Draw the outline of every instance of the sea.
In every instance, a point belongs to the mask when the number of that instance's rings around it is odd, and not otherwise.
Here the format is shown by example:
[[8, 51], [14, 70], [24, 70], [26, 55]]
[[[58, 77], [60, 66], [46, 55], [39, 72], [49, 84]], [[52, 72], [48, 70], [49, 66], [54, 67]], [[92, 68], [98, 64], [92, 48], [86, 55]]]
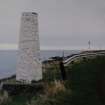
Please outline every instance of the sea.
[[[15, 74], [16, 70], [17, 60], [18, 50], [0, 50], [0, 79], [4, 78], [9, 77]], [[60, 56], [64, 56], [62, 55], [67, 56], [68, 56], [72, 54], [76, 54], [80, 52], [79, 50], [61, 50], [63, 51], [59, 50], [41, 50], [40, 54], [41, 56], [41, 61], [43, 61], [49, 59], [51, 57]]]

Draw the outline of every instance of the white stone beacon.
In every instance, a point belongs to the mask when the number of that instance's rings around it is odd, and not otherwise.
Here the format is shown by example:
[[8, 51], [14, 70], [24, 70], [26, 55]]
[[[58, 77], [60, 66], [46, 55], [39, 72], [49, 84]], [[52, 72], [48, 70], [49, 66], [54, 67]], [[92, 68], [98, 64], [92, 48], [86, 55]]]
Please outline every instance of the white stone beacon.
[[40, 45], [39, 41], [38, 24], [38, 14], [33, 12], [25, 12], [22, 14], [21, 21], [20, 33], [19, 42], [19, 48], [17, 64], [16, 76], [16, 80], [19, 81], [23, 82], [30, 83], [33, 81], [38, 81], [42, 79], [42, 67], [40, 59]]

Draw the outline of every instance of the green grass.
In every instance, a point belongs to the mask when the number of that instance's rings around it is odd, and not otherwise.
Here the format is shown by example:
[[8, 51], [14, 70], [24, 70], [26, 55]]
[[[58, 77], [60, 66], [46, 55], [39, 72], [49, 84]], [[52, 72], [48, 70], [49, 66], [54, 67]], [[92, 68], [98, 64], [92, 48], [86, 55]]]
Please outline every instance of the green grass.
[[14, 96], [16, 97], [12, 97], [12, 101], [7, 104], [8, 105], [26, 105], [27, 99], [25, 96]]
[[[66, 68], [67, 72], [68, 79], [65, 84], [67, 90], [65, 91], [67, 92], [62, 92], [54, 97], [50, 98], [51, 100], [53, 99], [55, 100], [54, 103], [48, 104], [51, 105], [71, 105], [69, 104], [74, 105], [104, 105], [105, 103], [105, 93], [103, 95], [104, 89], [105, 88], [103, 84], [105, 83], [105, 56], [97, 56], [96, 58], [86, 59], [82, 59], [78, 62], [73, 64]], [[71, 89], [72, 90], [72, 94], [68, 94], [69, 89]], [[56, 76], [56, 72], [55, 70], [55, 74]], [[54, 73], [53, 74], [54, 76]]]
[[[105, 56], [98, 56], [95, 58], [89, 59], [85, 59], [81, 60], [78, 62], [71, 65], [66, 68], [67, 75], [67, 79], [69, 79], [64, 82], [65, 90], [66, 91], [60, 91], [56, 92], [56, 94], [48, 96], [47, 97], [47, 93], [44, 91], [48, 89], [43, 90], [43, 94], [38, 94], [30, 98], [31, 100], [29, 105], [104, 105], [105, 101], [105, 93], [104, 89], [105, 89], [104, 85], [105, 77]], [[59, 69], [59, 67], [55, 66], [57, 67], [52, 67], [47, 70], [44, 74], [44, 81], [48, 83], [50, 87], [50, 83], [54, 81], [55, 79], [60, 80], [61, 80]], [[29, 100], [24, 93], [22, 96], [18, 96], [12, 97], [12, 101], [6, 105], [28, 105], [26, 104]]]
[[61, 80], [61, 76], [59, 66], [60, 65], [56, 64], [52, 63], [54, 64], [50, 64], [50, 67], [46, 69], [46, 70], [43, 74], [43, 80], [49, 82], [56, 80]]
[[70, 73], [68, 70], [68, 74], [72, 74], [71, 75], [72, 86], [71, 84], [72, 92], [72, 105], [103, 105], [102, 102], [103, 101], [99, 99], [104, 96], [100, 97], [100, 96], [99, 92], [100, 94], [99, 86], [100, 88], [101, 89], [100, 83], [98, 83], [102, 80], [101, 77], [103, 78], [105, 76], [101, 74], [105, 74], [105, 58], [104, 56], [100, 57], [97, 57], [93, 59], [89, 60], [88, 59], [84, 61], [83, 59], [80, 63], [78, 63], [73, 65], [72, 67], [72, 71]]

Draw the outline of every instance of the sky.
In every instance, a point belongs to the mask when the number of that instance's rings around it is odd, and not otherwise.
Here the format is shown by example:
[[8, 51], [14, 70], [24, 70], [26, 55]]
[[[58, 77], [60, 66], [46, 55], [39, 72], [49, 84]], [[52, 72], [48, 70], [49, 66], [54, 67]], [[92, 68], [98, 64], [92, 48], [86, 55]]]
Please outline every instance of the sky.
[[88, 47], [88, 42], [90, 39], [91, 43], [91, 49], [105, 49], [105, 0], [0, 0], [0, 49], [17, 49], [18, 47], [18, 43], [20, 28], [20, 20], [22, 12], [37, 12], [39, 16], [38, 18], [39, 22], [39, 27], [40, 45], [41, 49], [72, 49], [87, 49]]

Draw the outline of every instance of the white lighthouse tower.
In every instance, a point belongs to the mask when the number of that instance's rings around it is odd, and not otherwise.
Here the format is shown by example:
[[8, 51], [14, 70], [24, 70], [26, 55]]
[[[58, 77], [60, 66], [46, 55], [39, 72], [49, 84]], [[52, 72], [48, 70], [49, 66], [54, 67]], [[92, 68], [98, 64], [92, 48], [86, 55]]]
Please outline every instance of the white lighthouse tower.
[[19, 81], [23, 81], [27, 83], [31, 83], [31, 81], [38, 81], [42, 79], [42, 68], [40, 60], [40, 46], [39, 41], [38, 24], [38, 15], [37, 13], [29, 12], [25, 12], [22, 14], [21, 21], [20, 33], [19, 42], [19, 49], [17, 65], [16, 75], [16, 79]]

